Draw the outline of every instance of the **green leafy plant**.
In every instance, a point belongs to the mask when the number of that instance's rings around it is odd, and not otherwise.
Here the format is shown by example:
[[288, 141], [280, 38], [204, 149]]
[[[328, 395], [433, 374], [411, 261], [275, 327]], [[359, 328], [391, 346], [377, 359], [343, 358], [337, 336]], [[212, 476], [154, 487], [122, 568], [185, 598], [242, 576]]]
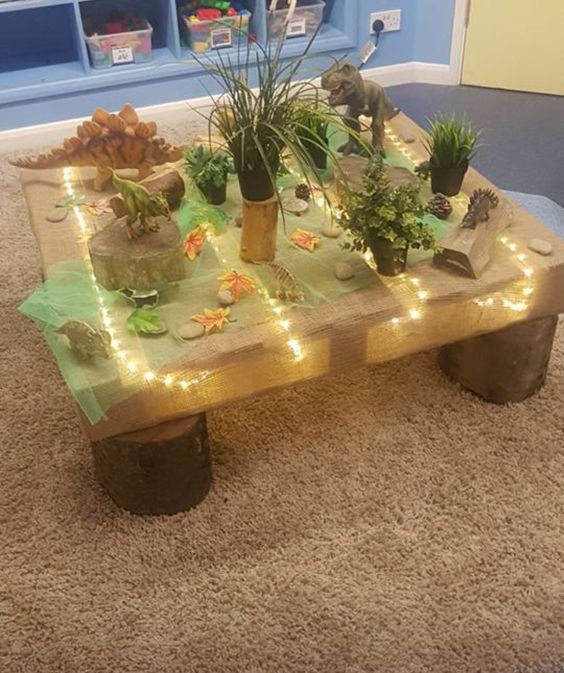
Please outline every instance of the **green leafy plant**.
[[[302, 139], [306, 133], [311, 146], [317, 147], [333, 155], [324, 140], [314, 130], [322, 127], [325, 122], [341, 126], [346, 132], [351, 132], [333, 111], [327, 111], [314, 104], [307, 121], [296, 117], [297, 104], [308, 106], [319, 99], [318, 89], [311, 80], [294, 82], [294, 78], [308, 56], [315, 34], [300, 56], [283, 62], [281, 55], [284, 39], [264, 47], [258, 43], [247, 47], [246, 58], [238, 58], [239, 65], [218, 52], [218, 62], [199, 61], [203, 68], [208, 71], [223, 90], [223, 95], [212, 99], [213, 109], [211, 115], [202, 115], [208, 117], [210, 136], [213, 128], [222, 137], [233, 159], [235, 168], [241, 183], [241, 175], [258, 174], [269, 192], [264, 198], [277, 194], [275, 180], [282, 154], [288, 151], [307, 181], [312, 172], [317, 182], [322, 183], [322, 179], [308, 149]], [[257, 79], [257, 90], [250, 84], [251, 68]]]
[[475, 130], [466, 120], [460, 120], [454, 115], [437, 115], [430, 123], [428, 137], [424, 142], [425, 146], [429, 153], [431, 165], [444, 168], [458, 166], [470, 161], [473, 157], [479, 145], [480, 132]]
[[298, 103], [294, 105], [294, 123], [297, 135], [303, 146], [311, 151], [317, 148], [326, 152], [329, 145], [329, 135], [330, 123], [333, 119], [334, 113], [327, 108], [320, 105], [318, 101], [311, 101], [310, 104]]
[[381, 157], [375, 156], [368, 164], [364, 178], [364, 191], [352, 191], [345, 200], [340, 219], [341, 226], [351, 234], [352, 240], [344, 243], [344, 248], [364, 252], [372, 246], [376, 238], [383, 238], [390, 242], [395, 250], [404, 251], [409, 247], [414, 248], [433, 249], [436, 243], [434, 233], [424, 221], [425, 211], [419, 200], [419, 189], [415, 186], [409, 185], [391, 186]]
[[228, 174], [234, 172], [233, 162], [230, 156], [224, 152], [213, 152], [202, 145], [196, 145], [185, 152], [185, 171], [194, 181], [198, 185], [212, 184], [217, 187], [221, 187], [226, 182]]
[[167, 329], [164, 323], [161, 319], [159, 315], [155, 310], [148, 308], [138, 308], [131, 313], [127, 319], [126, 323], [129, 330], [134, 333], [155, 335], [165, 333]]

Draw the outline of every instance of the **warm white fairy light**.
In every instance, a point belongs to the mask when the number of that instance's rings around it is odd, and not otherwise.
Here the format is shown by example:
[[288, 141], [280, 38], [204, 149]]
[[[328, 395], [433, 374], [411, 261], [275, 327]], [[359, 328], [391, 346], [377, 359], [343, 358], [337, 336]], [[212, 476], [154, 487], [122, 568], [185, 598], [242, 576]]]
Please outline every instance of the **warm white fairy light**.
[[173, 378], [171, 375], [167, 375], [163, 378], [163, 382], [165, 386], [170, 387], [172, 384], [174, 379]]
[[128, 371], [133, 374], [135, 374], [138, 370], [138, 366], [135, 362], [131, 361], [128, 361], [126, 366], [127, 366]]
[[153, 381], [156, 377], [155, 373], [151, 371], [147, 371], [146, 373], [145, 371], [144, 377], [145, 381], [149, 383]]
[[413, 308], [409, 310], [409, 314], [410, 318], [414, 320], [418, 320], [420, 319], [422, 314], [421, 310], [416, 308]]

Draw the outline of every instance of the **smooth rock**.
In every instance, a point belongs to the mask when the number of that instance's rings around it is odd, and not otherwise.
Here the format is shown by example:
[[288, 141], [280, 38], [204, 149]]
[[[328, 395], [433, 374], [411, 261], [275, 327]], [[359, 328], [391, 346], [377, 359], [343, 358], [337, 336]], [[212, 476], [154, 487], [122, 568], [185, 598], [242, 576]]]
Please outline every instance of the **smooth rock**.
[[218, 292], [217, 298], [219, 302], [222, 306], [229, 306], [236, 302], [235, 301], [232, 294], [229, 290], [222, 290]]
[[528, 241], [528, 248], [537, 253], [546, 256], [551, 254], [553, 250], [552, 244], [544, 239], [535, 238]]
[[203, 336], [205, 330], [203, 325], [192, 321], [184, 324], [178, 327], [176, 331], [178, 336], [182, 339], [187, 340], [198, 338]]
[[308, 211], [309, 205], [307, 201], [291, 196], [293, 197], [285, 197], [281, 199], [282, 208], [286, 211], [299, 216], [302, 215]]
[[353, 267], [349, 264], [345, 262], [340, 262], [335, 265], [334, 273], [336, 278], [342, 281], [349, 280], [354, 276], [354, 272]]
[[65, 207], [54, 207], [45, 218], [49, 221], [55, 223], [63, 221], [67, 217], [69, 210]]
[[341, 227], [334, 221], [327, 219], [323, 224], [321, 230], [321, 234], [329, 238], [337, 238], [341, 235], [342, 231]]

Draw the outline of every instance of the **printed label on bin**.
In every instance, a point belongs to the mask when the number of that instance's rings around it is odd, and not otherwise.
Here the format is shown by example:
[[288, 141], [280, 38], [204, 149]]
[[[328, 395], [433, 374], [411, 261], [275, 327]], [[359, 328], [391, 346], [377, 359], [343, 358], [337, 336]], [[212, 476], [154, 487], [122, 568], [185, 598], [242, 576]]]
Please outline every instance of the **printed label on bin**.
[[213, 30], [210, 32], [211, 38], [211, 44], [212, 48], [232, 47], [232, 32], [230, 28], [219, 28]]
[[130, 47], [112, 47], [112, 58], [113, 64], [134, 63], [133, 49]]
[[297, 37], [306, 35], [306, 21], [305, 17], [303, 18], [297, 18], [292, 20], [288, 22], [286, 33], [286, 37]]

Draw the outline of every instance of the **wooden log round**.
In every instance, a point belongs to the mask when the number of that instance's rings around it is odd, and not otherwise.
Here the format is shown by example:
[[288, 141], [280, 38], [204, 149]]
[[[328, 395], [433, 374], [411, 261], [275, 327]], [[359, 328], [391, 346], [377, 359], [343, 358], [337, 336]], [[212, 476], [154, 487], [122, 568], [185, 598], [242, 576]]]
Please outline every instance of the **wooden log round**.
[[150, 515], [173, 514], [187, 510], [199, 504], [208, 493], [211, 481], [211, 460], [205, 413], [175, 421], [164, 423], [147, 430], [133, 432], [91, 443], [96, 474], [100, 482], [118, 506], [133, 513]]
[[536, 393], [544, 383], [546, 376], [558, 318], [554, 315], [507, 327], [501, 330], [483, 335], [445, 346], [439, 352], [439, 364], [444, 372], [467, 388], [487, 401], [499, 404], [521, 401]]
[[249, 201], [243, 198], [243, 207], [242, 230], [240, 254], [242, 260], [250, 262], [274, 261], [276, 250], [277, 228], [279, 204], [277, 197], [274, 196], [264, 201]]
[[[185, 184], [179, 172], [173, 169], [152, 175], [139, 182], [149, 191], [151, 195], [161, 193], [167, 200], [170, 210], [174, 210], [178, 208], [185, 193]], [[116, 217], [120, 218], [125, 216], [127, 212], [123, 198], [119, 193], [110, 199], [110, 205]]]
[[160, 226], [158, 231], [146, 233], [133, 240], [129, 239], [125, 221], [113, 222], [90, 238], [88, 246], [94, 274], [98, 283], [108, 290], [115, 290], [126, 288], [141, 290], [154, 288], [157, 283], [181, 281], [186, 275], [186, 267], [181, 236], [177, 226], [162, 216], [158, 221]]

